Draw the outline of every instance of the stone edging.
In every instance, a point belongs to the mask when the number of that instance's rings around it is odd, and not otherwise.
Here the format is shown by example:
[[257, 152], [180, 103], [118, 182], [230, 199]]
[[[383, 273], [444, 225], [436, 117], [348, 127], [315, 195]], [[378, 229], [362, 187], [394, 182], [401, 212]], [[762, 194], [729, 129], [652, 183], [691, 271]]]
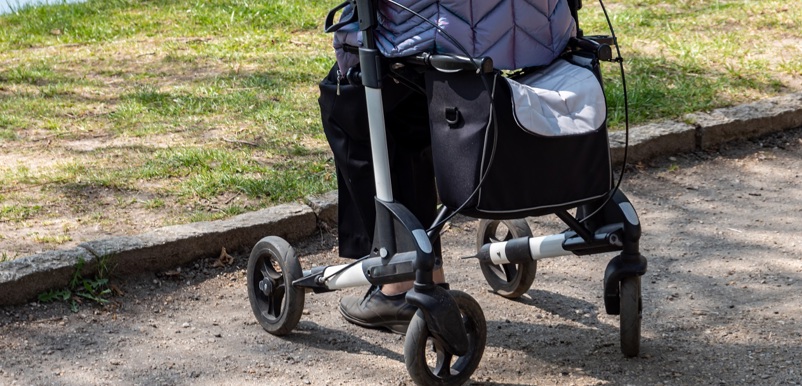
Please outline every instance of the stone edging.
[[[293, 242], [313, 235], [318, 229], [318, 222], [336, 225], [337, 201], [336, 191], [324, 195], [308, 198], [306, 204], [286, 204], [237, 216], [230, 219], [161, 228], [135, 236], [120, 236], [84, 243], [75, 249], [50, 251], [17, 259], [0, 264], [0, 306], [19, 304], [35, 300], [38, 294], [49, 289], [66, 287], [80, 260], [84, 261], [82, 275], [90, 275], [96, 271], [99, 259], [105, 257], [116, 274], [167, 270], [197, 259], [218, 256], [223, 248], [231, 252], [247, 251], [264, 236], [276, 235]], [[685, 115], [684, 122], [664, 121], [635, 127], [630, 130], [628, 162], [640, 162], [667, 155], [706, 149], [735, 139], [752, 138], [776, 132], [802, 127], [802, 93], [795, 93], [743, 105], [715, 110], [709, 113], [696, 113]], [[610, 136], [613, 163], [620, 164], [623, 158], [624, 132], [613, 132]]]

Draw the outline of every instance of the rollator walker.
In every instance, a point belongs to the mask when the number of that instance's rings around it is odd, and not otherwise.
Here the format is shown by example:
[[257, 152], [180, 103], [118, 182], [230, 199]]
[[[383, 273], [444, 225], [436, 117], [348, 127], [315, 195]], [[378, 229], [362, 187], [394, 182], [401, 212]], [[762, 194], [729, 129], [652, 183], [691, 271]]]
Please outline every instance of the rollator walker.
[[[251, 251], [247, 271], [248, 294], [254, 315], [266, 332], [279, 336], [290, 334], [301, 318], [306, 291], [321, 293], [350, 287], [378, 285], [414, 280], [414, 287], [406, 295], [406, 301], [418, 309], [407, 330], [404, 347], [405, 365], [416, 384], [460, 385], [466, 383], [480, 363], [486, 343], [486, 322], [480, 306], [469, 294], [434, 283], [433, 272], [444, 264], [432, 247], [447, 221], [456, 214], [479, 218], [476, 259], [489, 286], [502, 297], [514, 299], [528, 291], [534, 280], [538, 259], [570, 255], [586, 255], [620, 251], [605, 268], [603, 286], [605, 311], [620, 316], [620, 346], [627, 358], [639, 355], [642, 306], [641, 279], [648, 265], [639, 250], [640, 223], [634, 207], [613, 181], [606, 127], [606, 107], [601, 89], [600, 61], [614, 61], [611, 47], [617, 47], [614, 36], [584, 36], [577, 23], [581, 0], [567, 0], [577, 30], [554, 63], [505, 74], [495, 68], [493, 57], [423, 52], [401, 57], [388, 57], [378, 50], [375, 32], [379, 26], [376, 7], [387, 1], [411, 11], [392, 0], [352, 0], [342, 4], [356, 9], [349, 22], [358, 23], [363, 38], [358, 51], [360, 66], [349, 72], [349, 81], [365, 87], [376, 190], [376, 223], [371, 254], [348, 264], [303, 269], [291, 245], [275, 235], [261, 239]], [[426, 229], [410, 211], [393, 199], [381, 89], [385, 76], [404, 68], [416, 68], [425, 73], [438, 189], [443, 204], [433, 225]], [[510, 106], [520, 101], [537, 99], [549, 111], [574, 103], [534, 92], [548, 87], [557, 79], [559, 95], [580, 94], [592, 88], [588, 101], [580, 99], [579, 110], [553, 116], [530, 115], [533, 105]], [[566, 224], [568, 230], [552, 235], [534, 237], [524, 217], [554, 214]], [[555, 179], [570, 180], [565, 189], [552, 185]], [[531, 133], [522, 128], [530, 123], [542, 126]], [[603, 103], [589, 115], [584, 105]], [[327, 20], [327, 29], [332, 27], [334, 9]], [[573, 82], [578, 77], [588, 77], [589, 81]], [[565, 124], [559, 122], [567, 116], [574, 117]]]

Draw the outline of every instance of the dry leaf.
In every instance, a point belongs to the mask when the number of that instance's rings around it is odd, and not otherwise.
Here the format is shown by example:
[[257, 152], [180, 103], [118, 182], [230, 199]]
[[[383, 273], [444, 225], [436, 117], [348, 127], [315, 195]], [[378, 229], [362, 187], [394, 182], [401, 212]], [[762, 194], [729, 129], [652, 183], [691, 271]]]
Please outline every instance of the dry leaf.
[[113, 284], [110, 285], [111, 290], [115, 293], [116, 296], [124, 296], [124, 292], [117, 286]]
[[230, 256], [226, 251], [225, 247], [222, 247], [221, 253], [219, 257], [212, 265], [212, 267], [221, 267], [225, 266], [230, 265], [234, 262], [234, 257]]

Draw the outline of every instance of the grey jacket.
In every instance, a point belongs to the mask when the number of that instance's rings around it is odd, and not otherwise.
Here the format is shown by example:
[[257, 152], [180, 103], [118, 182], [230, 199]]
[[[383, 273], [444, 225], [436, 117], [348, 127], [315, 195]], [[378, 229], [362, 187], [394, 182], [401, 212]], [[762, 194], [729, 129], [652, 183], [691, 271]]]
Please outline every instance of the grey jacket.
[[[392, 0], [423, 16], [425, 20], [387, 0], [378, 0], [379, 25], [376, 34], [377, 44], [382, 54], [388, 57], [401, 57], [423, 52], [450, 53], [474, 57], [489, 56], [497, 69], [512, 69], [549, 64], [563, 51], [570, 37], [575, 36], [576, 28], [566, 0]], [[355, 46], [361, 45], [361, 33], [354, 22], [335, 32], [334, 45], [341, 70], [345, 71], [358, 62], [358, 58], [341, 50], [344, 44]], [[353, 10], [347, 8], [340, 19], [347, 20]]]

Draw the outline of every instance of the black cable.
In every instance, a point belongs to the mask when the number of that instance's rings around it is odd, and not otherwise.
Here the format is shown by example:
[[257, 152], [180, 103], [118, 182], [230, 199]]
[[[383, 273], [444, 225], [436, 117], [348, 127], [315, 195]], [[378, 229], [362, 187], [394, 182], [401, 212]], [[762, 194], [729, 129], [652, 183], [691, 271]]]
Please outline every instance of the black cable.
[[[368, 254], [345, 265], [343, 268], [327, 277], [326, 276], [324, 284], [333, 279], [345, 273], [349, 269], [354, 266], [364, 261], [370, 257], [370, 254]], [[330, 266], [325, 268], [331, 268]], [[323, 273], [325, 275], [325, 269]]]
[[619, 189], [626, 171], [627, 161], [628, 155], [629, 137], [630, 130], [629, 126], [628, 97], [626, 83], [625, 72], [619, 44], [606, 8], [602, 0], [598, 0], [602, 9], [612, 37], [613, 44], [616, 49], [617, 57], [615, 60], [619, 65], [622, 82], [622, 88], [624, 100], [625, 124], [625, 135], [624, 152], [622, 162], [621, 172], [618, 180], [615, 186], [610, 190], [606, 199], [598, 208], [582, 219], [578, 222], [583, 223], [603, 209]]
[[[445, 30], [435, 23], [427, 19], [427, 18], [408, 7], [393, 0], [384, 0], [391, 4], [395, 5], [432, 26], [455, 45], [465, 56], [469, 58], [473, 58], [471, 54], [461, 44], [458, 40], [446, 32]], [[478, 70], [481, 68], [475, 63], [473, 63], [476, 70]]]
[[[494, 82], [492, 88], [488, 84], [486, 76], [481, 76], [484, 86], [490, 97], [490, 118], [485, 135], [485, 143], [487, 143], [487, 137], [490, 131], [489, 128], [492, 121], [494, 128], [494, 138], [487, 169], [488, 171], [493, 162], [496, 148], [498, 128], [497, 129], [498, 121], [493, 119], [495, 112], [494, 95], [497, 76], [494, 74]], [[431, 25], [452, 42], [467, 57], [472, 58], [471, 54], [452, 36], [443, 29], [423, 16], [409, 8], [393, 0], [384, 0], [403, 9]], [[428, 232], [441, 226], [449, 221], [471, 201], [480, 189], [487, 174], [487, 170], [481, 177], [478, 185], [465, 202], [456, 210], [441, 221], [431, 226], [426, 232]], [[334, 273], [325, 280], [328, 281], [342, 274], [350, 268], [369, 258], [370, 254], [346, 264], [340, 271]], [[406, 86], [411, 88], [416, 91], [421, 91], [421, 88], [395, 71], [398, 80]], [[480, 67], [474, 63], [475, 70], [479, 71]]]
[[[484, 170], [475, 189], [463, 203], [448, 216], [439, 222], [432, 225], [427, 229], [427, 233], [443, 225], [452, 219], [471, 202], [480, 191], [484, 181], [493, 163], [495, 156], [498, 134], [498, 122], [495, 118], [495, 105], [494, 100], [496, 83], [498, 76], [494, 74], [492, 89], [488, 82], [487, 77], [481, 76], [482, 81], [490, 97], [490, 114], [487, 128], [485, 134], [485, 145], [490, 131], [490, 125], [493, 124], [493, 143], [489, 157], [487, 166]], [[449, 34], [442, 28], [419, 13], [402, 4], [394, 0], [384, 0], [395, 5], [427, 23], [433, 27], [456, 46], [466, 57], [474, 59], [473, 57], [458, 40]], [[480, 68], [476, 63], [471, 61], [478, 73]], [[482, 162], [484, 165], [484, 155]]]
[[[628, 155], [629, 135], [629, 124], [628, 99], [623, 61], [615, 32], [603, 0], [599, 0], [602, 9], [616, 49], [617, 57], [615, 61], [619, 63], [624, 97], [625, 125], [625, 144], [621, 172], [615, 186], [609, 191], [606, 199], [598, 208], [578, 222], [584, 222], [602, 210], [612, 198], [615, 193], [620, 188], [626, 169]], [[433, 230], [449, 221], [461, 211], [467, 204], [473, 200], [476, 194], [480, 191], [485, 178], [492, 165], [495, 155], [498, 131], [498, 121], [493, 119], [495, 115], [494, 95], [497, 75], [495, 76], [492, 91], [488, 84], [486, 77], [482, 76], [483, 83], [490, 96], [490, 104], [491, 112], [488, 130], [492, 121], [494, 129], [494, 140], [488, 164], [483, 173], [476, 188], [460, 207], [444, 219], [430, 227], [427, 232]], [[442, 28], [419, 13], [404, 5], [394, 0], [384, 0], [410, 13], [433, 27], [456, 46], [467, 58], [474, 58], [458, 40], [449, 34]], [[476, 70], [480, 70], [479, 66], [473, 63]], [[486, 131], [485, 142], [488, 133]]]

